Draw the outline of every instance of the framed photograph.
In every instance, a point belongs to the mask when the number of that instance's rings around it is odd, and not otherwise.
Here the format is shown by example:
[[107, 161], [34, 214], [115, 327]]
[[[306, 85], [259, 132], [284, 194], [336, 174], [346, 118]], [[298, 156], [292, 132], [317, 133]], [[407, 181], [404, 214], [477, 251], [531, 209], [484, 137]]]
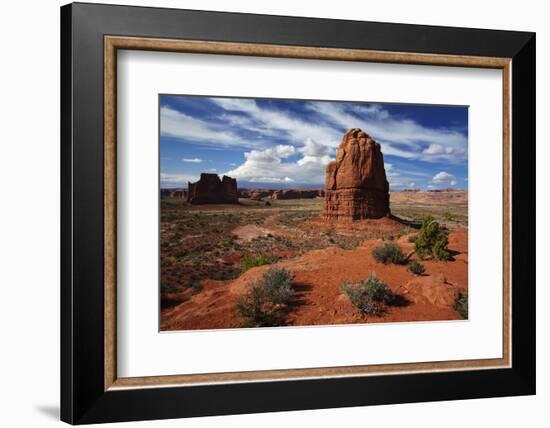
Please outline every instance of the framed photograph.
[[535, 39], [534, 33], [75, 3], [61, 8], [61, 157], [62, 225], [61, 340], [61, 420], [76, 424], [535, 394]]

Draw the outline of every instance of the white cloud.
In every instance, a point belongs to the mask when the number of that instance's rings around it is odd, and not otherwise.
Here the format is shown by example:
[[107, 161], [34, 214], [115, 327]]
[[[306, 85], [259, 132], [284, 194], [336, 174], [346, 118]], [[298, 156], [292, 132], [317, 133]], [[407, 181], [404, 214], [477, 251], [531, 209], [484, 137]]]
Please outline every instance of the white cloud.
[[313, 122], [305, 121], [300, 119], [291, 113], [282, 111], [265, 108], [260, 108], [254, 100], [248, 99], [218, 98], [212, 98], [211, 100], [220, 107], [231, 112], [238, 112], [248, 114], [247, 119], [233, 117], [233, 119], [243, 123], [248, 119], [246, 127], [260, 133], [265, 136], [276, 136], [283, 137], [296, 144], [301, 144], [309, 138], [313, 139], [320, 144], [335, 147], [340, 141], [342, 136], [341, 131], [333, 127]]
[[198, 181], [199, 177], [184, 174], [164, 173], [160, 173], [160, 180], [162, 184], [177, 185], [187, 185], [188, 182], [193, 182]]
[[[325, 179], [325, 165], [334, 158], [344, 130], [354, 127], [361, 128], [381, 144], [383, 154], [411, 160], [456, 163], [464, 162], [467, 157], [467, 136], [453, 128], [433, 128], [427, 127], [414, 120], [392, 114], [382, 104], [354, 104], [319, 102], [307, 102], [303, 105], [312, 113], [306, 118], [289, 110], [269, 108], [251, 99], [225, 98], [210, 98], [211, 102], [224, 110], [211, 120], [201, 120], [167, 107], [161, 107], [161, 134], [204, 145], [205, 148], [225, 150], [232, 147], [246, 149], [244, 162], [239, 164], [231, 163], [227, 174], [245, 181], [281, 183], [294, 181], [299, 184], [323, 183]], [[386, 163], [387, 178], [392, 187], [412, 187], [412, 183], [424, 187], [428, 183], [440, 185], [453, 186], [457, 184], [457, 179], [451, 175], [445, 179], [439, 176], [444, 170], [432, 177], [433, 171], [420, 172], [411, 166], [411, 171]], [[187, 159], [183, 162], [201, 163], [196, 159]], [[273, 145], [282, 140], [285, 144]]]
[[290, 183], [295, 181], [289, 177], [280, 178], [274, 177], [254, 177], [247, 181], [249, 181], [255, 183]]
[[444, 171], [441, 171], [436, 174], [432, 179], [433, 182], [439, 183], [444, 182], [448, 182], [455, 179], [455, 176], [451, 174]]
[[335, 154], [335, 149], [318, 143], [308, 136], [305, 140], [304, 145], [298, 150], [306, 156], [321, 157], [326, 155], [330, 156]]
[[174, 137], [216, 147], [223, 146], [258, 147], [260, 146], [259, 142], [243, 140], [240, 136], [228, 131], [226, 126], [220, 127], [185, 114], [166, 106], [160, 107], [160, 128], [161, 136]]
[[456, 177], [453, 175], [444, 171], [440, 171], [432, 178], [432, 182], [440, 185], [444, 185], [446, 184], [451, 186], [455, 186], [457, 183]]
[[410, 119], [391, 116], [385, 109], [378, 105], [363, 106], [359, 105], [350, 108], [343, 104], [320, 102], [313, 102], [308, 105], [310, 109], [320, 114], [333, 123], [344, 128], [358, 127], [362, 129], [382, 145], [382, 150], [384, 154], [397, 156], [410, 159], [420, 159], [428, 161], [446, 160], [451, 161], [465, 160], [467, 139], [463, 134], [455, 130], [443, 128], [439, 129], [426, 127]]
[[244, 153], [245, 158], [259, 163], [267, 163], [280, 161], [280, 159], [286, 158], [290, 156], [296, 152], [294, 146], [286, 145], [278, 145], [273, 148], [270, 148], [262, 150], [253, 150], [249, 152]]
[[451, 147], [444, 147], [443, 145], [439, 144], [430, 144], [428, 148], [424, 149], [423, 152], [425, 154], [439, 155], [440, 154], [449, 154], [453, 152], [453, 148]]
[[[303, 145], [297, 149], [289, 145], [280, 145], [262, 150], [253, 150], [244, 154], [245, 162], [224, 174], [246, 181], [268, 183], [284, 183], [295, 182], [307, 184], [319, 184], [325, 181], [325, 166], [332, 159], [327, 153], [333, 150], [317, 144], [311, 139], [306, 139]], [[296, 154], [302, 154], [301, 158], [295, 161], [287, 159]]]
[[317, 143], [313, 140], [311, 138], [307, 138], [304, 143], [302, 147], [297, 150], [304, 155], [303, 157], [297, 161], [297, 164], [301, 166], [310, 163], [314, 163], [321, 165], [325, 165], [332, 160], [331, 155], [335, 155], [336, 149], [322, 145]]
[[183, 158], [182, 160], [183, 162], [192, 163], [201, 163], [203, 162], [202, 159], [196, 158]]

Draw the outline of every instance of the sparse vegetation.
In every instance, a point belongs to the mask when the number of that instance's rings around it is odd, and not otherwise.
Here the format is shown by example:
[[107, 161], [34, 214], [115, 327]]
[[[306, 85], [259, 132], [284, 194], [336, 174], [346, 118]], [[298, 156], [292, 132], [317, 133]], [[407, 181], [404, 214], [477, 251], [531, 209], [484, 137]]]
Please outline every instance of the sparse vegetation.
[[452, 222], [453, 226], [456, 225], [468, 226], [468, 209], [467, 192], [423, 192], [417, 193], [395, 192], [391, 196], [391, 208], [392, 214], [398, 217], [411, 220], [415, 222], [420, 222], [425, 215], [429, 214], [439, 221]]
[[284, 324], [284, 313], [283, 309], [292, 299], [294, 295], [294, 291], [292, 285], [293, 276], [288, 270], [281, 268], [271, 268], [263, 275], [261, 279], [255, 282], [250, 285], [247, 294], [240, 299], [236, 306], [236, 310], [238, 314], [243, 320], [242, 327], [257, 327], [278, 326]]
[[277, 261], [277, 257], [272, 255], [259, 255], [255, 256], [247, 254], [241, 259], [241, 271], [244, 272], [248, 270], [253, 267], [256, 267], [268, 264], [271, 264]]
[[418, 257], [422, 259], [431, 258], [438, 260], [449, 260], [451, 255], [448, 249], [448, 236], [446, 232], [442, 230], [438, 222], [431, 216], [426, 216], [422, 221], [421, 228], [414, 243], [414, 250]]
[[465, 291], [458, 294], [453, 307], [456, 312], [460, 315], [462, 319], [468, 319], [468, 293], [469, 292]]
[[372, 252], [374, 259], [378, 262], [386, 264], [392, 263], [395, 264], [401, 264], [405, 263], [407, 259], [405, 255], [397, 244], [393, 243], [386, 243], [382, 245], [374, 248]]
[[178, 284], [177, 284], [162, 282], [161, 285], [161, 292], [164, 293], [168, 294], [173, 293], [177, 293], [181, 291], [182, 287]]
[[455, 217], [452, 213], [448, 211], [444, 211], [442, 214], [443, 219], [444, 219], [448, 221], [454, 221], [455, 219]]
[[[393, 286], [395, 275], [413, 277], [404, 270], [419, 274], [414, 262], [409, 260], [414, 242], [421, 233], [420, 226], [426, 214], [430, 214], [438, 223], [438, 231], [445, 235], [452, 232], [453, 250], [463, 252], [465, 238], [462, 226], [467, 226], [467, 199], [463, 195], [421, 192], [414, 194], [392, 193], [392, 214], [404, 220], [401, 224], [380, 221], [380, 227], [368, 227], [359, 222], [350, 225], [323, 221], [320, 215], [323, 207], [323, 199], [281, 200], [270, 200], [271, 208], [262, 202], [245, 199], [238, 205], [190, 205], [178, 198], [162, 198], [160, 231], [161, 325], [163, 330], [176, 329], [216, 328], [223, 322], [226, 327], [243, 326], [247, 327], [287, 325], [304, 325], [304, 319], [315, 324], [349, 322], [357, 322], [356, 307], [359, 313], [383, 315], [388, 306], [395, 308], [407, 305], [405, 295], [396, 294], [390, 299], [375, 300], [361, 285], [369, 281], [368, 271], [350, 271], [348, 276], [357, 275], [364, 280], [342, 285], [342, 290], [354, 305], [348, 314], [334, 313], [338, 308], [311, 291], [321, 287], [334, 287], [332, 277], [335, 272], [346, 271], [348, 258], [353, 266], [369, 255], [374, 242], [382, 248], [379, 262], [387, 265], [378, 265], [377, 272]], [[337, 263], [325, 263], [318, 277], [300, 274], [300, 266], [296, 271], [296, 283], [289, 288], [297, 294], [285, 303], [275, 303], [261, 283], [263, 278], [250, 285], [244, 297], [237, 302], [230, 285], [222, 282], [236, 278], [252, 267], [270, 264], [279, 260], [298, 260], [303, 254], [333, 246], [326, 253], [336, 253]], [[445, 273], [453, 269], [467, 269], [466, 255], [456, 257], [460, 262], [441, 266], [435, 271]], [[461, 296], [448, 304], [467, 319], [467, 297]], [[442, 240], [443, 257], [459, 254], [448, 250], [448, 241]], [[431, 274], [430, 267], [418, 256], [413, 258]], [[312, 260], [325, 259], [325, 253], [312, 254]], [[430, 250], [423, 253], [424, 259], [436, 258]], [[208, 306], [208, 317], [195, 317], [205, 309]], [[228, 295], [230, 306], [219, 305]], [[253, 228], [241, 228], [250, 225], [259, 225], [257, 235]], [[411, 319], [417, 319], [414, 306], [411, 311]], [[295, 307], [301, 308], [288, 317], [290, 310]], [[467, 287], [467, 283], [459, 282], [456, 287]], [[403, 263], [397, 268], [390, 263]], [[337, 283], [348, 277], [347, 272]], [[276, 268], [273, 264], [262, 269]], [[334, 247], [346, 250], [345, 254]], [[442, 253], [436, 248], [435, 254]]]
[[348, 296], [351, 302], [358, 310], [361, 314], [372, 316], [382, 316], [385, 310], [385, 306], [392, 303], [395, 296], [386, 284], [380, 279], [376, 277], [375, 273], [372, 273], [368, 279], [356, 283], [348, 281], [341, 286], [341, 291]]
[[425, 267], [420, 262], [416, 261], [412, 261], [409, 265], [408, 267], [408, 271], [416, 275], [422, 275], [425, 271]]
[[278, 222], [283, 225], [295, 227], [308, 220], [318, 213], [314, 211], [308, 211], [292, 211], [281, 214], [278, 218]]

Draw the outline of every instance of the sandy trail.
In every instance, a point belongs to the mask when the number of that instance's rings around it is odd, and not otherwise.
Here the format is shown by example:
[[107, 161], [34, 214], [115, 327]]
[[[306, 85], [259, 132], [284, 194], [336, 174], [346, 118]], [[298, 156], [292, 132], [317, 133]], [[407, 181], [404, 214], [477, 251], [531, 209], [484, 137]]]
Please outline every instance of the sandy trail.
[[236, 242], [241, 244], [262, 236], [275, 235], [286, 237], [292, 237], [303, 236], [304, 232], [298, 229], [283, 225], [278, 223], [280, 212], [269, 216], [265, 219], [263, 225], [261, 226], [249, 224], [250, 225], [237, 226], [231, 233], [236, 236]]
[[274, 233], [273, 231], [264, 227], [248, 224], [250, 225], [238, 226], [234, 229], [233, 228], [232, 234], [236, 237], [235, 241], [240, 244], [248, 242], [258, 237], [267, 236]]

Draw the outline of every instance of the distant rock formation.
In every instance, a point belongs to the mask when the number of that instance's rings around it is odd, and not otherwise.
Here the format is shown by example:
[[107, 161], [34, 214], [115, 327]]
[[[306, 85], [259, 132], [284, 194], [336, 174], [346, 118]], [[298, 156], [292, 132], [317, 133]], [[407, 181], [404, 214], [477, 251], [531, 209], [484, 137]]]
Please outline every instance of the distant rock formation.
[[253, 200], [261, 200], [264, 198], [270, 197], [273, 191], [269, 190], [251, 190], [250, 193], [249, 198]]
[[178, 189], [170, 188], [161, 188], [160, 191], [161, 197], [166, 197], [179, 198], [186, 199], [187, 197], [187, 191], [186, 189], [176, 188]]
[[438, 193], [455, 192], [460, 192], [463, 190], [452, 188], [444, 188], [442, 189], [430, 189], [426, 191], [431, 192]]
[[317, 189], [310, 190], [294, 189], [286, 189], [284, 190], [277, 190], [272, 193], [271, 198], [276, 200], [299, 199], [311, 199], [315, 198], [319, 196], [319, 190]]
[[265, 198], [278, 200], [291, 199], [310, 199], [318, 197], [324, 197], [325, 193], [325, 189], [239, 189], [238, 193], [240, 198], [248, 198], [254, 200], [261, 200]]
[[178, 189], [171, 192], [170, 196], [174, 198], [180, 198], [184, 199], [187, 198], [187, 191], [183, 189]]
[[201, 173], [200, 180], [194, 183], [189, 182], [188, 187], [187, 202], [194, 204], [230, 203], [236, 204], [238, 201], [237, 180], [233, 178], [224, 175], [221, 181], [217, 174], [205, 173]]
[[389, 199], [389, 184], [386, 178], [383, 157], [380, 146], [368, 135], [360, 129], [354, 128], [346, 132], [338, 149], [336, 160], [329, 163], [326, 169], [326, 190], [324, 206], [324, 215], [325, 219], [348, 220], [372, 219], [381, 218], [390, 214]]

